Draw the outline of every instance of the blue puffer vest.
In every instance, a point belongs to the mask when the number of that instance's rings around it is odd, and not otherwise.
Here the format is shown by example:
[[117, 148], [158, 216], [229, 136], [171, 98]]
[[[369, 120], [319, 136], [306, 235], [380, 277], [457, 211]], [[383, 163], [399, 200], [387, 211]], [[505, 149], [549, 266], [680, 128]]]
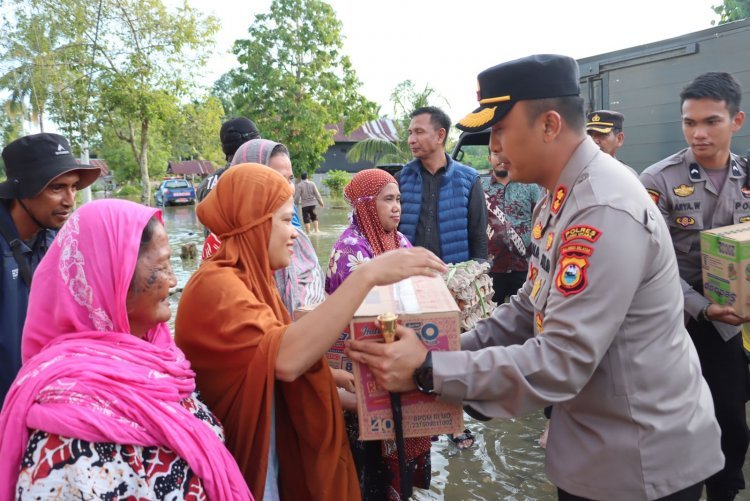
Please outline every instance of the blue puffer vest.
[[[472, 187], [479, 175], [474, 169], [454, 161], [446, 154], [447, 162], [446, 171], [442, 177], [438, 198], [438, 228], [440, 239], [441, 259], [447, 263], [457, 263], [470, 259], [468, 239], [468, 212], [469, 198]], [[399, 229], [413, 244], [421, 208], [422, 190], [421, 160], [415, 159], [404, 166], [399, 175], [399, 182], [401, 194], [401, 218]]]

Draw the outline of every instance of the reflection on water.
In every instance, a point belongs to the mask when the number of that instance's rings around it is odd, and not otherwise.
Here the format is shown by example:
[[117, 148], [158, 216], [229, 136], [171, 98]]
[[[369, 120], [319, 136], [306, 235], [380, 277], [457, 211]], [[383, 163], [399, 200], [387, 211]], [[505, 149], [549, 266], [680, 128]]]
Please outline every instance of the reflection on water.
[[[416, 491], [414, 498], [420, 500], [514, 500], [523, 501], [556, 499], [556, 490], [547, 480], [543, 472], [544, 452], [538, 445], [537, 441], [546, 421], [541, 411], [521, 418], [510, 420], [494, 420], [486, 423], [475, 421], [465, 415], [467, 426], [477, 437], [474, 447], [460, 451], [443, 435], [433, 444], [432, 461], [433, 477], [430, 491]], [[196, 216], [194, 206], [165, 207], [163, 212], [172, 250], [171, 261], [178, 281], [177, 290], [180, 291], [199, 264], [197, 260], [181, 260], [180, 255], [182, 245], [196, 245], [199, 256], [203, 241], [203, 230]], [[333, 243], [348, 225], [348, 206], [341, 200], [332, 200], [326, 196], [326, 207], [318, 210], [321, 232], [309, 235], [325, 271]], [[171, 295], [172, 327], [180, 293]], [[736, 500], [750, 501], [750, 494], [743, 490]], [[745, 471], [746, 478], [750, 478], [750, 469], [746, 461]]]

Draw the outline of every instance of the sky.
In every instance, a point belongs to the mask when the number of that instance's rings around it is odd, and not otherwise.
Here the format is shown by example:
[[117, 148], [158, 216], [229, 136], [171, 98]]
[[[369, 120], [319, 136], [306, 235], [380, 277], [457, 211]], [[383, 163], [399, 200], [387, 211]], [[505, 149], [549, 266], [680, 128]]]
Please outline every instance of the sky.
[[[343, 52], [349, 56], [362, 83], [361, 94], [381, 105], [381, 115], [392, 114], [389, 96], [399, 82], [410, 78], [420, 89], [429, 84], [442, 97], [431, 104], [443, 107], [455, 122], [476, 107], [476, 74], [496, 64], [535, 53], [556, 53], [581, 58], [665, 39], [711, 27], [711, 21], [717, 18], [710, 7], [722, 0], [627, 0], [598, 2], [574, 0], [374, 0], [329, 0], [343, 26]], [[217, 16], [222, 24], [214, 52], [204, 76], [207, 85], [237, 64], [230, 50], [235, 39], [245, 37], [255, 15], [268, 10], [271, 0], [186, 0], [192, 7]]]

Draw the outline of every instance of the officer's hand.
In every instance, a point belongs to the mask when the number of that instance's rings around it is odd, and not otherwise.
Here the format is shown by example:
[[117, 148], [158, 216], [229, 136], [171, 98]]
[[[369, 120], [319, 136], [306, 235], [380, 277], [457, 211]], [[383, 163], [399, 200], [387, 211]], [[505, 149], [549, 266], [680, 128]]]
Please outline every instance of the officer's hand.
[[709, 320], [721, 322], [736, 326], [746, 322], [750, 321], [750, 318], [745, 318], [738, 316], [732, 306], [725, 305], [711, 304], [706, 311], [706, 315]]
[[347, 342], [345, 352], [350, 359], [366, 364], [372, 372], [379, 385], [389, 391], [394, 392], [402, 392], [416, 389], [412, 377], [414, 370], [422, 364], [425, 359], [428, 350], [413, 330], [399, 325], [396, 330], [397, 340], [389, 344], [377, 342], [352, 340]]

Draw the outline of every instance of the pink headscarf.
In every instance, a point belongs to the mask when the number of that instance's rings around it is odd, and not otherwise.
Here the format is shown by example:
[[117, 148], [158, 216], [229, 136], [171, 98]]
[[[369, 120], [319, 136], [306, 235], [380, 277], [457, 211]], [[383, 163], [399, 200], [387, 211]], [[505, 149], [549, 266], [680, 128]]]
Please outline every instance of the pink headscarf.
[[93, 442], [112, 442], [131, 445], [168, 447], [184, 459], [200, 479], [210, 499], [252, 499], [236, 463], [217, 436], [179, 403], [195, 389], [194, 373], [181, 351], [175, 345], [165, 322], [155, 326], [141, 339], [131, 334], [126, 308], [126, 297], [136, 265], [142, 230], [154, 215], [161, 221], [160, 211], [130, 202], [117, 200], [102, 200], [87, 204], [74, 213], [60, 231], [35, 273], [22, 343], [23, 366], [6, 398], [0, 421], [0, 499], [12, 499], [30, 428]]

